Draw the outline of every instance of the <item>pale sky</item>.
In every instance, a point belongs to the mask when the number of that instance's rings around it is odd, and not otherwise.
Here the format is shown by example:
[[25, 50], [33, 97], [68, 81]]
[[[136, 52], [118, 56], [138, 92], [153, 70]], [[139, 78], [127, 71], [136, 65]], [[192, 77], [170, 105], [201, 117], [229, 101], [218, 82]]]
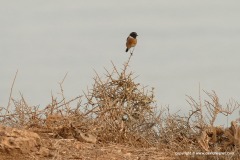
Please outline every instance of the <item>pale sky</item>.
[[[45, 107], [51, 100], [51, 91], [55, 96], [60, 91], [58, 83], [64, 76], [68, 72], [64, 85], [66, 97], [71, 98], [82, 95], [82, 91], [86, 91], [87, 86], [91, 88], [95, 70], [102, 76], [106, 73], [104, 67], [111, 70], [111, 60], [120, 68], [130, 55], [124, 52], [126, 39], [130, 32], [134, 31], [138, 33], [138, 43], [135, 49], [129, 68], [138, 77], [135, 81], [145, 86], [154, 87], [158, 106], [169, 106], [172, 111], [187, 111], [191, 109], [186, 101], [186, 94], [198, 99], [199, 82], [202, 89], [209, 91], [215, 90], [224, 106], [232, 98], [240, 102], [240, 76], [239, 72], [240, 66], [240, 44], [240, 8], [240, 1], [234, 0], [186, 0], [182, 1], [176, 0], [167, 1], [163, 0], [130, 0], [110, 0], [94, 1], [72, 0], [68, 1], [58, 0], [45, 1], [41, 0], [19, 0], [6, 1], [0, 0], [0, 75], [1, 79], [0, 88], [0, 106], [7, 106], [8, 98], [14, 74], [18, 69], [18, 75], [15, 83], [13, 95], [18, 100], [20, 91], [31, 105], [38, 105]], [[238, 114], [231, 118], [236, 119]]]

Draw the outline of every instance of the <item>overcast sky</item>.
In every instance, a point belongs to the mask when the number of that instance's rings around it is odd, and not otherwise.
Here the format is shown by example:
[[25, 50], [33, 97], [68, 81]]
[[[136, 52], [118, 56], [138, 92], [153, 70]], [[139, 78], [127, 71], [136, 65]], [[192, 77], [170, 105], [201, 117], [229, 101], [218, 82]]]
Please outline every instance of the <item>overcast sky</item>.
[[[209, 91], [215, 90], [224, 106], [232, 97], [240, 102], [240, 71], [240, 44], [240, 8], [240, 1], [234, 0], [186, 0], [182, 1], [176, 0], [153, 0], [149, 1], [135, 0], [123, 0], [119, 1], [113, 0], [92, 1], [74, 0], [67, 1], [59, 0], [46, 1], [42, 0], [18, 0], [6, 1], [0, 0], [0, 106], [6, 106], [14, 74], [18, 69], [18, 75], [15, 83], [13, 96], [19, 99], [19, 91], [23, 94], [26, 100], [32, 105], [46, 106], [51, 100], [51, 91], [55, 96], [59, 91], [59, 83], [67, 72], [69, 72], [64, 84], [66, 97], [71, 98], [80, 95], [87, 87], [91, 88], [95, 70], [102, 76], [105, 72], [104, 67], [111, 70], [111, 61], [120, 68], [129, 56], [125, 51], [125, 41], [130, 32], [134, 31], [138, 33], [138, 42], [131, 60], [129, 69], [139, 76], [135, 81], [155, 88], [157, 102], [158, 106], [169, 106], [172, 111], [182, 110], [187, 112], [190, 108], [186, 101], [186, 95], [190, 95], [197, 99], [200, 85], [202, 89]], [[236, 119], [238, 114], [231, 118]]]

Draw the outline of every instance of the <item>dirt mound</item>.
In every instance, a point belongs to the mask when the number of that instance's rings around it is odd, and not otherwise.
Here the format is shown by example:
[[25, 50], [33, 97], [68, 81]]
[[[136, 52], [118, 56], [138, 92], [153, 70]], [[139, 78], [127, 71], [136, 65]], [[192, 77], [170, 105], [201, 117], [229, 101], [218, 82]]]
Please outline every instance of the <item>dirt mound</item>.
[[166, 159], [164, 152], [159, 152], [157, 148], [152, 148], [146, 149], [127, 146], [116, 144], [101, 144], [87, 143], [80, 140], [76, 138], [75, 139], [61, 138], [53, 138], [52, 134], [46, 133], [42, 133], [39, 135], [31, 131], [22, 129], [18, 129], [9, 127], [0, 126], [0, 159], [7, 159], [12, 160], [19, 159], [17, 160], [34, 159], [96, 159], [102, 160], [107, 159], [114, 159], [118, 160], [125, 159]]
[[43, 146], [43, 142], [39, 135], [36, 133], [29, 131], [30, 130], [20, 129], [2, 126], [0, 124], [0, 150], [1, 154], [0, 155], [0, 159], [34, 159], [37, 157], [46, 157], [51, 156], [49, 149]]
[[14, 153], [24, 153], [38, 152], [41, 146], [41, 140], [38, 134], [26, 130], [22, 130], [14, 128], [0, 126], [0, 150], [1, 152]]

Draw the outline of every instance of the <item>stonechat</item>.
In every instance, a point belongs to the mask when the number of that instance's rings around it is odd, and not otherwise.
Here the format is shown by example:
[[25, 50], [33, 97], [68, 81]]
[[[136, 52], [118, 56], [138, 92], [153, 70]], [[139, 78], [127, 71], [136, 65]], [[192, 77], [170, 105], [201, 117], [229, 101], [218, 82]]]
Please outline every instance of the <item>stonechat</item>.
[[127, 49], [126, 47], [126, 51], [127, 53], [129, 49], [136, 46], [137, 42], [136, 36], [137, 37], [138, 36], [136, 32], [132, 32], [132, 34], [131, 32], [127, 39], [126, 45]]

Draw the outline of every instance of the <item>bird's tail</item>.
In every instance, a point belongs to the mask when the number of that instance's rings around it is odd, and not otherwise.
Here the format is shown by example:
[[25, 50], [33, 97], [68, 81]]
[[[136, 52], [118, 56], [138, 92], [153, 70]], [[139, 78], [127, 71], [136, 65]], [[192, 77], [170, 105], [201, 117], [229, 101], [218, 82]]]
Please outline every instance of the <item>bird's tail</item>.
[[130, 49], [126, 48], [126, 52], [128, 52], [128, 50]]

